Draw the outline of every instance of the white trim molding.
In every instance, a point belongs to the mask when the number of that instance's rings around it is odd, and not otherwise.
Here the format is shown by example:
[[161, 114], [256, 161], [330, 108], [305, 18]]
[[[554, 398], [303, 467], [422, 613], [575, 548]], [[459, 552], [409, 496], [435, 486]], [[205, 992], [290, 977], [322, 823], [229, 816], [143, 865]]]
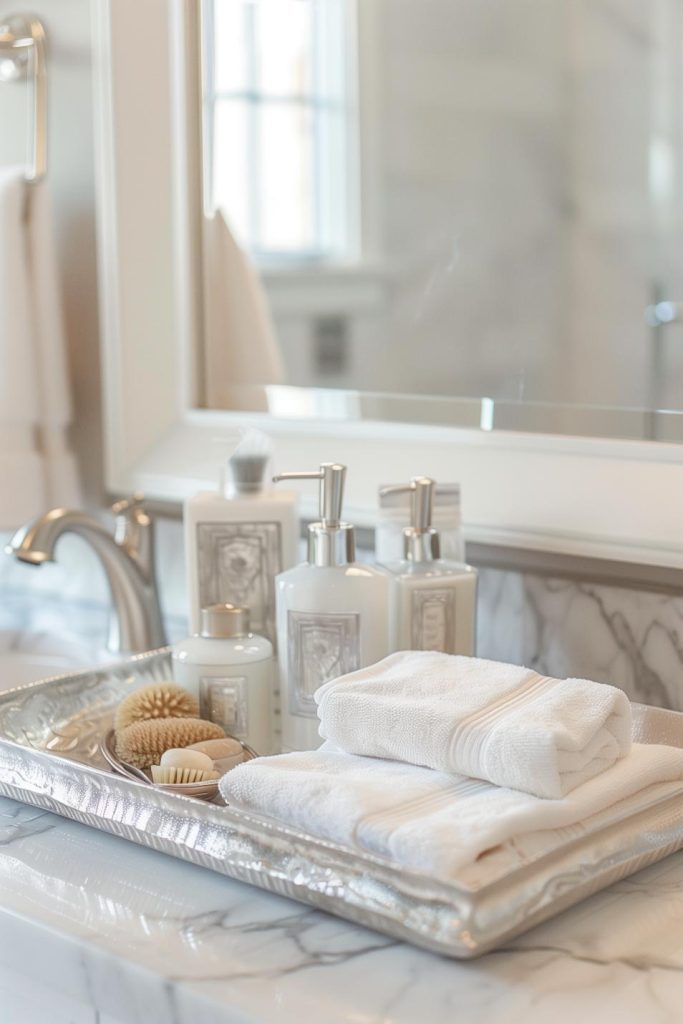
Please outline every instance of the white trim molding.
[[[192, 105], [182, 102], [181, 82], [187, 82], [188, 47], [182, 45], [186, 26], [195, 14], [193, 0], [94, 0], [97, 143], [98, 209], [107, 487], [116, 493], [140, 488], [154, 499], [176, 501], [215, 482], [221, 461], [228, 455], [240, 425], [253, 424], [272, 436], [277, 469], [310, 469], [326, 459], [349, 464], [346, 514], [361, 525], [374, 525], [377, 484], [402, 480], [419, 473], [462, 482], [467, 537], [475, 543], [662, 567], [683, 568], [683, 445], [357, 420], [304, 418], [198, 410], [192, 380], [199, 337], [191, 208], [197, 209], [197, 171], [178, 138], [187, 138], [187, 114]], [[313, 511], [313, 495], [306, 489], [306, 511]], [[339, 413], [353, 409], [352, 396]]]

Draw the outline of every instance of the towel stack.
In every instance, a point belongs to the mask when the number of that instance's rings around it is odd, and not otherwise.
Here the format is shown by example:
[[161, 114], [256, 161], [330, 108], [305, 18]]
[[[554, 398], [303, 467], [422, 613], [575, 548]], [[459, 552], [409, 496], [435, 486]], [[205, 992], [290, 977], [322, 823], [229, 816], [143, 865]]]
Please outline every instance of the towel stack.
[[229, 803], [323, 837], [389, 858], [399, 865], [447, 880], [488, 851], [518, 836], [582, 824], [589, 828], [592, 818], [602, 824], [625, 815], [653, 797], [678, 789], [683, 775], [683, 751], [677, 748], [632, 743], [631, 707], [625, 695], [616, 688], [583, 680], [556, 680], [516, 666], [429, 652], [400, 652], [370, 667], [326, 683], [315, 695], [325, 744], [320, 750], [259, 759], [239, 767], [222, 779], [221, 790]]

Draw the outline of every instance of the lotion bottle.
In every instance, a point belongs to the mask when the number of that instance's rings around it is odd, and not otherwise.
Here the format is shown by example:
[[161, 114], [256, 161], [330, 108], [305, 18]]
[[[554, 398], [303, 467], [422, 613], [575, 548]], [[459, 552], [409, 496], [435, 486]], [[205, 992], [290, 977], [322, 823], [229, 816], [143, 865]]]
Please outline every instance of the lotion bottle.
[[268, 439], [258, 431], [248, 431], [228, 462], [226, 477], [222, 489], [199, 492], [185, 503], [184, 516], [190, 630], [194, 635], [200, 631], [201, 608], [223, 602], [250, 609], [253, 630], [276, 644], [276, 622], [274, 580], [278, 573], [296, 564], [299, 550], [299, 525], [296, 493], [279, 491], [264, 486], [265, 473], [270, 456]]
[[174, 680], [194, 695], [199, 703], [201, 717], [221, 725], [227, 734], [242, 740], [261, 755], [273, 752], [272, 692], [273, 660], [273, 647], [266, 638], [250, 633], [249, 610], [228, 604], [218, 604], [201, 609], [201, 632], [175, 645], [172, 654]]
[[308, 561], [279, 575], [276, 581], [278, 652], [281, 699], [282, 745], [285, 751], [317, 748], [321, 742], [314, 693], [326, 681], [381, 660], [389, 651], [388, 624], [388, 576], [382, 569], [355, 562], [354, 526], [341, 520], [346, 466], [324, 462], [316, 472], [279, 474], [274, 480], [319, 479], [319, 520], [308, 527]]
[[440, 534], [432, 527], [432, 518], [435, 482], [429, 477], [416, 477], [409, 484], [391, 488], [392, 492], [408, 492], [411, 497], [411, 525], [403, 530], [403, 558], [384, 564], [392, 577], [390, 597], [390, 640], [392, 651], [407, 650], [430, 650], [453, 654], [475, 655], [477, 571], [464, 563], [440, 558]]

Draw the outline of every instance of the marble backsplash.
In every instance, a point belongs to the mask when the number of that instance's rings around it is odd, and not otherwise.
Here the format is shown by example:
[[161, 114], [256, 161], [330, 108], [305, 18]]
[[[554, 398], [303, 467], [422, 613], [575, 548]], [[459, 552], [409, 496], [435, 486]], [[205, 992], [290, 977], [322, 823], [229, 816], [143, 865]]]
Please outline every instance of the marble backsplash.
[[[480, 570], [477, 649], [482, 657], [528, 665], [547, 675], [585, 677], [619, 685], [633, 700], [683, 710], [683, 596], [574, 580], [486, 568]], [[60, 562], [37, 571], [17, 564], [0, 554], [0, 629], [85, 639], [90, 647], [105, 643], [107, 592], [102, 573], [91, 552], [79, 541], [66, 537], [60, 548]], [[173, 642], [187, 633], [181, 525], [176, 521], [160, 521], [158, 533], [158, 571], [168, 636]]]
[[635, 589], [484, 568], [480, 573], [478, 636], [478, 655], [528, 665], [545, 674], [562, 677], [577, 676], [615, 684], [625, 690], [631, 699], [683, 711], [683, 596], [649, 592]]

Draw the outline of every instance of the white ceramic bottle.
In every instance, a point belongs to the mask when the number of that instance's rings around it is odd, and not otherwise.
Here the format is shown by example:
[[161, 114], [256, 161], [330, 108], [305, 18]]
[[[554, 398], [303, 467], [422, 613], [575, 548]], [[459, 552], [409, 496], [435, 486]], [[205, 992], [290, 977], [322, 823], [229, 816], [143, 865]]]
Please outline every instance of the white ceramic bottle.
[[218, 604], [201, 609], [201, 632], [175, 645], [172, 654], [174, 680], [199, 699], [200, 716], [221, 725], [227, 734], [244, 741], [259, 754], [273, 753], [272, 689], [273, 685], [273, 649], [268, 639], [249, 632], [249, 611], [229, 604]]
[[264, 477], [270, 455], [267, 438], [256, 431], [249, 431], [228, 461], [228, 474], [222, 490], [200, 492], [185, 503], [184, 516], [190, 627], [192, 634], [199, 631], [201, 607], [228, 602], [250, 610], [252, 628], [276, 645], [276, 622], [274, 580], [278, 573], [296, 564], [299, 550], [299, 524], [296, 493], [280, 492], [264, 485]]
[[392, 489], [410, 492], [412, 526], [403, 529], [404, 558], [383, 564], [392, 576], [390, 599], [390, 641], [392, 650], [431, 650], [454, 654], [473, 655], [475, 651], [477, 572], [467, 564], [440, 558], [439, 533], [431, 527], [435, 483], [431, 478], [417, 477], [410, 484]]
[[355, 561], [354, 528], [341, 520], [341, 513], [346, 466], [325, 462], [318, 472], [282, 474], [274, 479], [320, 479], [320, 521], [309, 525], [308, 561], [279, 575], [276, 581], [278, 647], [282, 724], [282, 746], [285, 751], [317, 748], [321, 742], [313, 693], [326, 681], [379, 660], [389, 652], [387, 603], [389, 578], [384, 571]]

